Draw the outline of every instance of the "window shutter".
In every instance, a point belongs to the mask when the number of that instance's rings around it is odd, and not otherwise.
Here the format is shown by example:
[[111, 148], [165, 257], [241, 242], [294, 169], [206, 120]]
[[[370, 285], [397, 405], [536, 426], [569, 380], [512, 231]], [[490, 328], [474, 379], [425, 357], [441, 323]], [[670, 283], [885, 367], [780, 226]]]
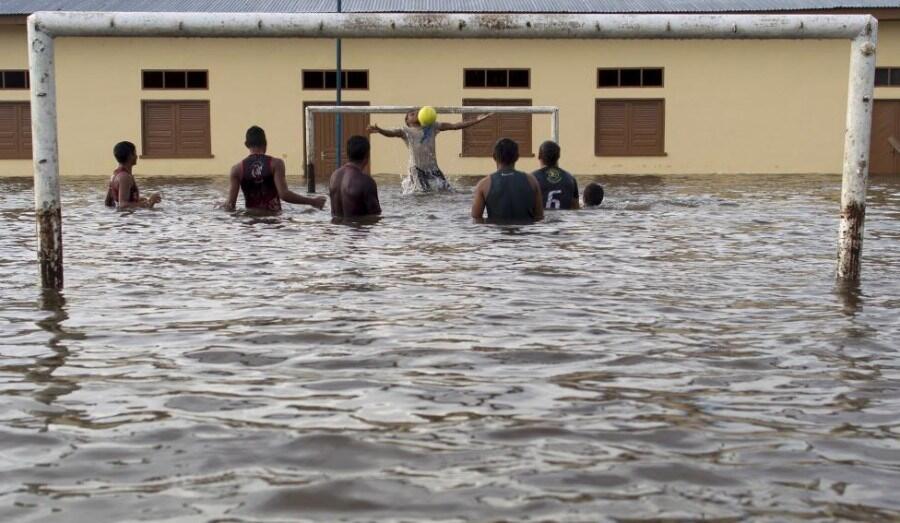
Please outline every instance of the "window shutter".
[[0, 159], [30, 159], [32, 150], [31, 139], [30, 102], [0, 102]]
[[[463, 130], [463, 156], [491, 157], [493, 153], [493, 147], [497, 140], [504, 137], [515, 140], [519, 144], [520, 156], [532, 156], [532, 114], [498, 114], [477, 125]], [[530, 106], [533, 102], [529, 99], [463, 99], [463, 106]], [[472, 120], [479, 115], [464, 115], [464, 120]]]
[[205, 101], [178, 102], [177, 107], [177, 139], [176, 148], [179, 157], [207, 157], [211, 155], [209, 102]]
[[32, 131], [31, 126], [30, 103], [19, 104], [20, 136], [20, 153], [22, 158], [32, 158]]
[[[493, 146], [500, 131], [499, 119], [495, 116], [475, 126], [463, 130], [463, 156], [492, 156]], [[474, 114], [472, 115], [464, 115], [463, 120], [470, 121], [478, 117]]]
[[623, 100], [604, 100], [596, 100], [595, 141], [595, 155], [600, 156], [655, 156], [664, 154], [664, 100], [643, 99]]
[[150, 157], [171, 158], [206, 158], [211, 156], [210, 116], [209, 101], [143, 101], [143, 154]]
[[11, 103], [0, 103], [0, 159], [13, 159], [18, 157], [19, 151], [18, 113], [17, 104]]
[[143, 107], [143, 154], [148, 156], [173, 157], [176, 153], [176, 125], [175, 104], [171, 102], [144, 102]]
[[663, 153], [663, 131], [662, 120], [663, 105], [661, 100], [648, 100], [644, 101], [630, 101], [630, 116], [629, 155], [657, 155]]
[[597, 100], [596, 105], [595, 142], [595, 153], [599, 156], [620, 156], [628, 154], [628, 103], [623, 101], [617, 101]]

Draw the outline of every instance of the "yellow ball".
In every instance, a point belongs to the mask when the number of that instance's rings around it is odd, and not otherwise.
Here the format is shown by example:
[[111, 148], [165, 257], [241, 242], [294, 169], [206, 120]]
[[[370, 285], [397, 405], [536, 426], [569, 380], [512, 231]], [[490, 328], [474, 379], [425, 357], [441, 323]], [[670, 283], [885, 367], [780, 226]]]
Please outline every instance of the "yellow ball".
[[418, 115], [418, 120], [421, 126], [426, 127], [430, 126], [436, 122], [437, 118], [437, 112], [433, 107], [429, 106], [424, 106], [419, 110]]

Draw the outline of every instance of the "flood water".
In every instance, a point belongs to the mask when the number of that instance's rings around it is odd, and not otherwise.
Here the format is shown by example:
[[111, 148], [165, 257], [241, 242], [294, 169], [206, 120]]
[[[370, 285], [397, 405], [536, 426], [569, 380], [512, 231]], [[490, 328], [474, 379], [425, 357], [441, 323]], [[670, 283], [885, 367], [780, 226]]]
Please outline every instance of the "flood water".
[[36, 282], [33, 198], [29, 179], [0, 180], [0, 521], [685, 521], [899, 521], [900, 507], [900, 180], [871, 180], [861, 285], [840, 289], [834, 279], [840, 179], [836, 176], [600, 177], [608, 197], [600, 209], [556, 213], [534, 226], [478, 225], [467, 218], [473, 179], [457, 181], [464, 193], [439, 196], [401, 196], [396, 177], [380, 180], [384, 220], [371, 225], [332, 225], [327, 213], [289, 205], [281, 217], [256, 218], [213, 209], [224, 197], [224, 179], [141, 179], [143, 192], [163, 191], [164, 203], [154, 211], [120, 213], [103, 208], [104, 179], [64, 180], [65, 292], [42, 294]]

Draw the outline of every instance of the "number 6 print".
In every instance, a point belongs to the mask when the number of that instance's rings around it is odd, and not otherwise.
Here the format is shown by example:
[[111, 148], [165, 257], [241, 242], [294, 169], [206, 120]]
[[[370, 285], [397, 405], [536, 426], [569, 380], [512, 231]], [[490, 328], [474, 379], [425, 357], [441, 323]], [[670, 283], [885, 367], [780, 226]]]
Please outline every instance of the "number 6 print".
[[545, 209], [561, 209], [561, 203], [557, 197], [562, 191], [560, 190], [553, 190], [548, 193], [547, 198], [545, 205]]

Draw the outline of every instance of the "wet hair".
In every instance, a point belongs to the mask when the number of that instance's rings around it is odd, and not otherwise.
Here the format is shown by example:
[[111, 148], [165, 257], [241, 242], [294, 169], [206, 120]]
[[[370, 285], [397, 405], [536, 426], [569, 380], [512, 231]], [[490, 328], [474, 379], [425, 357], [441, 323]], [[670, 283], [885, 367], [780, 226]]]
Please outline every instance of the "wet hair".
[[597, 183], [591, 182], [584, 189], [583, 195], [584, 197], [584, 202], [586, 206], [596, 206], [600, 205], [604, 198], [604, 190], [602, 186]]
[[549, 140], [542, 143], [539, 149], [539, 156], [547, 166], [556, 166], [560, 157], [561, 150], [559, 144]]
[[268, 146], [265, 132], [260, 126], [253, 126], [248, 129], [246, 133], [245, 146], [248, 148], [259, 148]]
[[132, 154], [136, 154], [136, 145], [128, 141], [123, 141], [115, 144], [113, 151], [114, 156], [119, 163], [123, 164], [127, 162]]
[[348, 157], [351, 162], [360, 162], [365, 160], [368, 158], [370, 150], [370, 142], [366, 137], [355, 135], [349, 138], [347, 142], [347, 151]]
[[493, 151], [493, 159], [503, 165], [513, 165], [519, 158], [519, 149], [518, 145], [514, 140], [507, 138], [502, 138], [495, 143]]

